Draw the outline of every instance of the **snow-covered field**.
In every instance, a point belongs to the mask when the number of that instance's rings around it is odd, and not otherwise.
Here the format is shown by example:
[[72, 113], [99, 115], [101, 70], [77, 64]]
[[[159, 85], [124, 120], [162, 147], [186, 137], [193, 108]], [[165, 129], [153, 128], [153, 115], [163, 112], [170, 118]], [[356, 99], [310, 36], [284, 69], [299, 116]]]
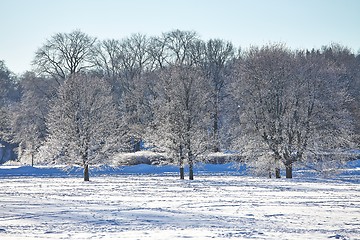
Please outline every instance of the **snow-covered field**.
[[32, 170], [35, 174], [8, 174], [13, 169], [7, 168], [0, 170], [0, 239], [214, 239], [360, 239], [360, 183], [343, 179], [299, 178], [290, 180], [284, 179], [280, 180], [211, 172], [195, 175], [195, 181], [179, 180], [175, 172], [160, 172], [145, 175], [131, 173], [90, 176], [90, 182], [82, 181], [81, 176], [67, 175], [54, 172], [52, 176], [40, 174], [34, 169], [28, 168], [27, 173]]

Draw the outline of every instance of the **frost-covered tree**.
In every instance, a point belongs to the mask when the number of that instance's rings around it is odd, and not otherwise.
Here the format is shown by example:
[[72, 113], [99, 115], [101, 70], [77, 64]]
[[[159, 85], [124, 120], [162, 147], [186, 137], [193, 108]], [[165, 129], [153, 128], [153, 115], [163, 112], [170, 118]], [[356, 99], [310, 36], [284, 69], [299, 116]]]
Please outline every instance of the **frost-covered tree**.
[[127, 133], [129, 146], [129, 151], [136, 151], [140, 150], [140, 144], [144, 130], [144, 126], [147, 120], [146, 114], [148, 111], [143, 109], [146, 108], [148, 95], [148, 88], [152, 86], [151, 79], [147, 77], [152, 68], [154, 61], [148, 51], [150, 43], [149, 38], [144, 35], [138, 34], [134, 34], [129, 37], [119, 40], [107, 40], [102, 42], [97, 45], [95, 62], [97, 71], [105, 77], [111, 84], [120, 110], [125, 118], [128, 125], [128, 129]]
[[152, 59], [148, 51], [150, 41], [147, 36], [140, 34], [135, 34], [122, 40], [120, 46], [121, 85], [123, 89], [123, 94], [120, 103], [120, 108], [128, 125], [128, 129], [127, 136], [131, 152], [132, 151], [140, 151], [140, 144], [143, 138], [145, 125], [148, 121], [147, 116], [148, 111], [146, 110], [148, 95], [148, 88], [152, 86], [146, 80], [151, 80], [145, 76], [152, 70]]
[[193, 169], [195, 158], [206, 151], [208, 147], [207, 139], [207, 132], [208, 120], [206, 111], [207, 85], [202, 73], [200, 65], [203, 52], [203, 45], [195, 32], [175, 30], [170, 32], [164, 33], [161, 39], [157, 39], [157, 45], [163, 53], [163, 57], [155, 56], [156, 61], [161, 67], [158, 74], [159, 80], [155, 82], [156, 86], [153, 103], [154, 119], [152, 127], [153, 129], [153, 142], [158, 146], [165, 149], [169, 153], [172, 158], [177, 158], [180, 166], [180, 177], [184, 179], [184, 165], [186, 160], [189, 165], [189, 179], [193, 180]]
[[219, 152], [221, 149], [222, 144], [226, 142], [224, 138], [226, 134], [222, 130], [226, 121], [226, 115], [233, 106], [226, 101], [226, 98], [229, 98], [229, 74], [230, 76], [229, 62], [233, 60], [235, 55], [235, 49], [232, 44], [232, 43], [217, 39], [211, 39], [204, 45], [204, 56], [201, 64], [205, 77], [208, 81], [209, 85], [210, 95], [208, 101], [209, 107], [209, 111], [211, 114], [211, 133], [212, 151]]
[[[290, 52], [281, 45], [272, 45], [260, 48], [254, 47], [247, 52], [242, 67], [242, 81], [239, 82], [239, 87], [242, 94], [241, 97], [243, 102], [241, 111], [243, 122], [251, 127], [243, 128], [247, 130], [248, 139], [247, 143], [252, 143], [257, 141], [261, 141], [267, 146], [264, 148], [264, 154], [270, 154], [268, 161], [265, 165], [269, 172], [271, 168], [275, 168], [275, 176], [280, 178], [281, 149], [283, 142], [283, 135], [284, 126], [283, 117], [287, 108], [286, 106], [288, 99], [287, 90], [290, 81], [292, 70], [292, 57]], [[251, 134], [254, 131], [255, 135]]]
[[47, 75], [57, 79], [66, 79], [69, 75], [81, 72], [92, 67], [93, 49], [96, 39], [78, 30], [76, 30], [70, 33], [57, 33], [47, 40], [45, 44], [36, 51], [34, 59], [32, 63], [38, 73]]
[[49, 135], [42, 150], [44, 161], [51, 161], [51, 163], [57, 163], [76, 164], [84, 166], [84, 180], [89, 181], [89, 173], [88, 169], [90, 164], [98, 164], [107, 162], [110, 155], [119, 149], [121, 134], [119, 123], [119, 114], [109, 85], [105, 80], [85, 75], [74, 75], [68, 78], [60, 88], [57, 98], [52, 105], [47, 120], [47, 124]]
[[9, 122], [7, 108], [8, 96], [11, 85], [11, 73], [7, 67], [5, 65], [4, 61], [0, 61], [0, 114], [0, 140], [4, 140], [7, 136], [9, 133]]
[[13, 103], [18, 101], [20, 97], [20, 89], [19, 89], [17, 76], [16, 76], [9, 70], [5, 64], [5, 62], [0, 60], [0, 107], [8, 106], [12, 104]]
[[59, 86], [54, 79], [47, 79], [36, 77], [34, 73], [28, 72], [21, 77], [20, 84], [23, 94], [20, 102], [13, 106], [12, 111], [12, 129], [14, 137], [14, 141], [19, 144], [19, 157], [21, 161], [26, 161], [27, 156], [30, 155], [32, 166], [34, 163], [35, 157], [47, 134], [45, 120], [49, 111], [49, 106], [51, 102], [56, 96], [57, 90]]
[[13, 146], [9, 143], [13, 142], [13, 137], [11, 127], [11, 107], [19, 100], [20, 92], [18, 87], [17, 78], [13, 74], [7, 67], [4, 61], [0, 61], [0, 147], [1, 145], [0, 154], [0, 163], [9, 159], [5, 159], [5, 152], [13, 152]]
[[321, 50], [325, 58], [329, 61], [333, 62], [333, 64], [339, 68], [343, 69], [340, 76], [339, 81], [343, 83], [351, 97], [352, 101], [347, 104], [346, 108], [350, 111], [353, 118], [354, 119], [355, 131], [357, 142], [357, 148], [360, 148], [360, 91], [360, 58], [359, 51], [357, 56], [349, 49], [341, 45], [337, 44], [332, 44], [328, 46], [324, 46]]
[[301, 52], [295, 53], [281, 45], [271, 45], [260, 48], [252, 48], [244, 55], [244, 59], [240, 62], [241, 68], [237, 86], [239, 90], [240, 116], [244, 140], [241, 144], [245, 155], [250, 159], [258, 159], [253, 165], [264, 168], [266, 172], [275, 167], [275, 176], [280, 178], [280, 167], [284, 165], [286, 169], [286, 176], [292, 178], [292, 165], [296, 162], [310, 162], [314, 164], [329, 165], [334, 163], [333, 159], [340, 159], [344, 156], [343, 152], [351, 145], [352, 125], [351, 119], [345, 107], [349, 99], [346, 90], [340, 80], [342, 69], [336, 66], [330, 61], [326, 60], [322, 54], [305, 54]]
[[324, 53], [311, 52], [313, 53], [297, 53], [297, 64], [293, 86], [297, 89], [292, 99], [292, 111], [288, 111], [288, 123], [287, 133], [285, 138], [286, 144], [283, 148], [284, 163], [287, 170], [287, 177], [291, 177], [292, 163], [299, 161], [312, 165], [316, 169], [320, 171], [326, 171], [337, 169], [344, 161], [349, 159], [349, 149], [354, 147], [354, 124], [353, 119], [348, 109], [353, 99], [349, 96], [348, 87], [349, 81], [342, 78], [347, 74], [347, 69], [342, 65], [338, 65], [334, 59], [328, 59]]
[[200, 71], [190, 67], [173, 67], [162, 71], [160, 78], [157, 84], [158, 97], [153, 101], [154, 121], [150, 126], [152, 135], [151, 139], [155, 145], [169, 154], [172, 159], [178, 159], [180, 167], [180, 178], [184, 179], [184, 165], [186, 161], [189, 166], [189, 179], [194, 180], [193, 169], [196, 157], [205, 152], [208, 148], [208, 131], [207, 127], [209, 122], [206, 110], [206, 106], [203, 104], [206, 100], [207, 94], [205, 81]]

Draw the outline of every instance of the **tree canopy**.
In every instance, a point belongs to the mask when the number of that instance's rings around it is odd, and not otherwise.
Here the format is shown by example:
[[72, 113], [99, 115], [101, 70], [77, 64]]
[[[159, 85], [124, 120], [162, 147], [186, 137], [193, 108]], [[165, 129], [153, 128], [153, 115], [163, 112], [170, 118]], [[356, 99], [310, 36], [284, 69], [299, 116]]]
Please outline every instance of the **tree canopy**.
[[231, 42], [218, 39], [202, 40], [196, 32], [176, 30], [151, 37], [140, 34], [135, 34], [123, 39], [100, 40], [77, 30], [70, 33], [58, 33], [49, 38], [35, 53], [33, 63], [34, 70], [18, 77], [13, 76], [1, 60], [0, 65], [0, 110], [5, 113], [1, 115], [1, 138], [19, 144], [20, 160], [30, 154], [35, 162], [78, 164], [84, 165], [105, 163], [112, 164], [111, 157], [117, 152], [129, 152], [147, 148], [166, 154], [168, 162], [179, 164], [181, 168], [188, 163], [192, 170], [194, 162], [206, 160], [211, 152], [235, 152], [257, 173], [280, 177], [280, 169], [286, 169], [286, 177], [292, 177], [292, 165], [308, 166], [318, 170], [333, 168], [349, 158], [348, 149], [359, 148], [360, 119], [359, 115], [360, 57], [343, 46], [335, 44], [318, 49], [299, 50], [287, 48], [284, 44], [276, 43], [251, 47], [245, 50], [236, 49]]

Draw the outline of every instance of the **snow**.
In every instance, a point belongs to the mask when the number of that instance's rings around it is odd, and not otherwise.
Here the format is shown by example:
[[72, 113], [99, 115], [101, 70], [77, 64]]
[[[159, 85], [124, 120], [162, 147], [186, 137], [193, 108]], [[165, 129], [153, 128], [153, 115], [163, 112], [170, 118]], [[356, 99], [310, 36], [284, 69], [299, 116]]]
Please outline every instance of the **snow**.
[[307, 177], [302, 173], [301, 178], [287, 179], [268, 179], [248, 176], [244, 168], [235, 169], [231, 164], [217, 165], [197, 165], [194, 181], [178, 179], [176, 166], [163, 166], [143, 165], [114, 168], [108, 167], [91, 168], [90, 182], [83, 182], [81, 176], [82, 172], [81, 168], [41, 167], [0, 167], [0, 239], [360, 239], [360, 186], [358, 181], [348, 181], [353, 178], [358, 179], [359, 174], [359, 160], [348, 164], [349, 171], [334, 178]]

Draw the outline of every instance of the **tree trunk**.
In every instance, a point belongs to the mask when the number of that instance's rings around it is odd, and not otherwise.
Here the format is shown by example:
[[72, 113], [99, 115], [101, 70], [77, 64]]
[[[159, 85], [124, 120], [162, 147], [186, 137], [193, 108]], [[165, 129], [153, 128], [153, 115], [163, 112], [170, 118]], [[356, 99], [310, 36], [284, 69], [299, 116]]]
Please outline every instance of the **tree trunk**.
[[194, 180], [193, 165], [192, 159], [189, 163], [189, 180]]
[[134, 152], [137, 152], [141, 150], [141, 140], [137, 140], [134, 144]]
[[281, 178], [280, 168], [279, 166], [281, 158], [278, 152], [275, 152], [275, 178]]
[[0, 143], [0, 149], [1, 147], [0, 152], [1, 156], [0, 159], [0, 163], [2, 163], [4, 158], [5, 158], [6, 152], [6, 147]]
[[184, 159], [182, 147], [181, 145], [179, 148], [179, 157], [180, 173], [180, 179], [182, 179], [183, 181], [184, 177]]
[[182, 165], [180, 168], [180, 179], [182, 179], [183, 181], [184, 177], [184, 168]]
[[275, 170], [275, 177], [277, 178], [281, 178], [280, 169], [281, 168], [276, 167]]
[[89, 181], [89, 169], [88, 164], [84, 164], [84, 181]]
[[285, 165], [286, 169], [286, 178], [292, 178], [292, 163], [289, 163]]
[[189, 151], [188, 154], [189, 171], [189, 180], [194, 180], [193, 165], [194, 164], [193, 160], [193, 156], [191, 151]]
[[214, 117], [213, 130], [213, 145], [214, 143], [213, 150], [215, 152], [220, 152], [219, 135], [219, 129], [218, 116], [218, 112], [216, 109], [216, 111], [213, 117]]

